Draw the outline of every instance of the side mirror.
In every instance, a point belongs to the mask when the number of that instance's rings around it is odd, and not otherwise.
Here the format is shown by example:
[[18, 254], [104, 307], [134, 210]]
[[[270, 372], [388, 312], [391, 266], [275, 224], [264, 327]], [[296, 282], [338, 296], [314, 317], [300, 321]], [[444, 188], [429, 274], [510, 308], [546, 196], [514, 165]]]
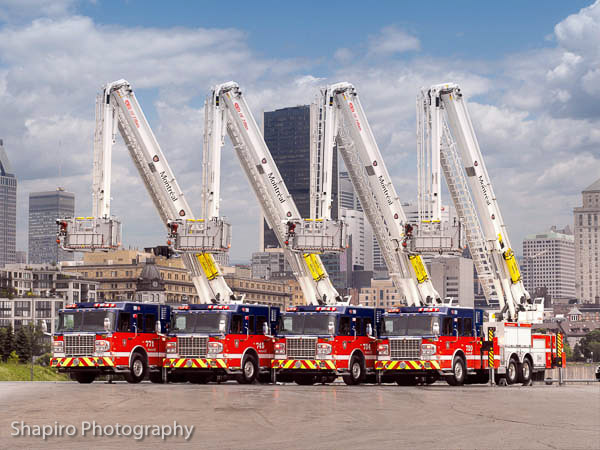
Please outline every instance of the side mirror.
[[439, 336], [440, 332], [439, 322], [434, 322], [433, 325], [433, 334], [437, 337]]
[[104, 329], [106, 332], [110, 332], [111, 327], [111, 323], [110, 318], [106, 317], [104, 319], [103, 325]]
[[335, 333], [335, 326], [334, 322], [330, 321], [328, 324], [328, 328], [329, 334], [333, 336]]
[[368, 337], [372, 337], [373, 335], [373, 329], [371, 324], [369, 322], [366, 326], [366, 333]]
[[269, 336], [269, 326], [267, 322], [264, 322], [262, 327], [263, 329], [263, 335], [267, 336], [268, 334]]
[[219, 323], [219, 330], [221, 333], [225, 333], [226, 329], [226, 324], [224, 319], [221, 319]]
[[162, 330], [161, 323], [158, 319], [155, 324], [155, 330], [156, 334], [161, 334]]

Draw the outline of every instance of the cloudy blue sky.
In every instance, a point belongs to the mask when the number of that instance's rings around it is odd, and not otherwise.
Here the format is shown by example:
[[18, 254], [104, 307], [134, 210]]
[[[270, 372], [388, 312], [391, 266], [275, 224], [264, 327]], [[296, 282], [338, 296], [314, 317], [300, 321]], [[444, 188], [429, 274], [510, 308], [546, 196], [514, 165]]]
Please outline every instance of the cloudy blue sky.
[[[0, 135], [19, 179], [18, 249], [27, 247], [27, 193], [63, 186], [76, 194], [76, 213], [88, 215], [91, 210], [91, 177], [95, 95], [103, 83], [125, 77], [131, 82], [163, 148], [196, 214], [200, 214], [200, 188], [203, 100], [212, 84], [233, 80], [240, 83], [258, 120], [263, 111], [310, 102], [321, 85], [348, 80], [356, 86], [400, 196], [408, 202], [416, 197], [415, 100], [419, 87], [446, 81], [460, 82], [469, 102], [471, 114], [514, 245], [519, 252], [524, 235], [572, 222], [572, 208], [580, 203], [580, 191], [600, 177], [600, 3], [591, 1], [497, 2], [377, 2], [328, 1], [199, 2], [55, 0], [0, 0]], [[164, 243], [164, 230], [120, 139], [114, 155], [113, 212], [124, 220], [124, 244], [140, 246]], [[225, 157], [221, 209], [234, 225], [232, 260], [244, 261], [257, 249], [258, 205], [235, 158]]]

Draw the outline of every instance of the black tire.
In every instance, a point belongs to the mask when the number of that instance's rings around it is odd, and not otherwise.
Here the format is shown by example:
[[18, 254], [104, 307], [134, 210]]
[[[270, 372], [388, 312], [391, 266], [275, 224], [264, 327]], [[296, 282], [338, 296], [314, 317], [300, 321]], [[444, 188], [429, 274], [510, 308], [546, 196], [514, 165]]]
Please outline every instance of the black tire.
[[519, 381], [524, 385], [529, 385], [532, 379], [532, 365], [529, 359], [527, 358], [526, 357], [521, 365], [519, 372]]
[[192, 373], [187, 375], [187, 381], [188, 381], [193, 384], [207, 384], [212, 379], [212, 375], [210, 374], [196, 373]]
[[252, 355], [246, 355], [243, 360], [242, 365], [242, 372], [237, 379], [238, 383], [243, 384], [251, 384], [257, 379], [259, 369], [257, 359]]
[[157, 384], [161, 384], [163, 383], [162, 372], [160, 371], [156, 372], [156, 371], [149, 373], [149, 380], [153, 383]]
[[511, 358], [507, 367], [506, 372], [505, 378], [508, 385], [514, 384], [518, 382], [520, 377], [520, 366], [518, 362], [515, 358]]
[[343, 376], [343, 381], [348, 385], [357, 385], [363, 382], [366, 376], [364, 361], [361, 357], [355, 355], [350, 359], [349, 367], [350, 373]]
[[464, 384], [466, 377], [466, 366], [464, 361], [462, 357], [456, 356], [453, 361], [452, 368], [452, 374], [446, 376], [445, 378], [448, 384], [452, 386], [461, 386]]
[[294, 377], [294, 381], [296, 384], [306, 386], [315, 384], [318, 378], [314, 375], [301, 374], [303, 375], [297, 375]]
[[136, 384], [141, 382], [146, 376], [148, 370], [147, 363], [145, 358], [142, 354], [138, 353], [134, 353], [131, 360], [129, 372], [125, 376], [127, 382]]
[[440, 377], [436, 374], [434, 375], [429, 375], [425, 376], [424, 382], [428, 385], [435, 383], [439, 378]]
[[92, 383], [95, 379], [96, 377], [96, 373], [92, 372], [77, 372], [73, 374], [73, 376], [78, 383], [83, 384], [88, 384]]

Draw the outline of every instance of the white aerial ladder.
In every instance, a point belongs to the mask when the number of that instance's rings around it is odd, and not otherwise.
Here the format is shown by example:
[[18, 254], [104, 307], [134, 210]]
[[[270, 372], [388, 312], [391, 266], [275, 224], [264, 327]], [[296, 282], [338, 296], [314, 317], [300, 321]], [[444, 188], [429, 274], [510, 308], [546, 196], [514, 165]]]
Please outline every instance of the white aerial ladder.
[[321, 168], [314, 177], [314, 182], [311, 186], [315, 214], [326, 216], [331, 199], [331, 166], [333, 149], [336, 144], [339, 152], [343, 159], [354, 187], [384, 256], [391, 277], [396, 287], [401, 290], [408, 304], [412, 306], [426, 305], [441, 302], [439, 295], [433, 285], [420, 255], [411, 251], [413, 235], [413, 228], [408, 222], [357, 94], [356, 90], [352, 84], [344, 82], [328, 86], [321, 91], [318, 115], [319, 121], [317, 141], [313, 147], [315, 166], [322, 162]]
[[237, 83], [229, 82], [214, 87], [205, 104], [205, 130], [203, 172], [203, 204], [204, 218], [209, 221], [219, 217], [220, 158], [226, 131], [229, 136], [239, 160], [261, 206], [267, 222], [274, 232], [309, 304], [323, 304], [330, 305], [347, 303], [347, 299], [343, 299], [334, 287], [318, 255], [322, 252], [340, 252], [346, 250], [346, 236], [343, 221], [302, 219], [296, 206], [279, 172], [257, 124], [247, 104]]
[[65, 249], [72, 251], [108, 250], [120, 247], [121, 223], [110, 211], [111, 169], [112, 150], [118, 128], [133, 161], [159, 214], [169, 233], [169, 243], [175, 251], [180, 252], [202, 303], [237, 300], [223, 277], [211, 253], [227, 251], [230, 245], [230, 225], [218, 218], [208, 221], [195, 219], [187, 202], [148, 123], [129, 83], [123, 79], [104, 86], [97, 99], [96, 110], [96, 127], [94, 145], [93, 188], [93, 217], [79, 217], [58, 220], [57, 242]]
[[419, 193], [435, 193], [435, 195], [424, 195], [419, 204], [431, 218], [439, 217], [440, 197], [440, 178], [442, 171], [446, 180], [449, 192], [465, 231], [465, 235], [486, 299], [497, 296], [502, 311], [498, 318], [513, 321], [541, 322], [543, 318], [543, 303], [538, 299], [532, 300], [523, 283], [518, 266], [498, 204], [460, 87], [453, 83], [433, 85], [428, 89], [422, 89], [417, 101], [419, 131]]

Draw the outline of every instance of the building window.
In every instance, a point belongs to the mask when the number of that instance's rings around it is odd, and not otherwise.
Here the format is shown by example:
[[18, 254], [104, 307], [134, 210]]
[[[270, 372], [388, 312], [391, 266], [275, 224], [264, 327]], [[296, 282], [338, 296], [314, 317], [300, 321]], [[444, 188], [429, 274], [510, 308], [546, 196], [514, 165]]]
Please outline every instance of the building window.
[[31, 302], [29, 301], [16, 301], [15, 304], [15, 317], [29, 317], [31, 314]]
[[11, 317], [12, 315], [12, 302], [10, 301], [0, 301], [0, 317]]

